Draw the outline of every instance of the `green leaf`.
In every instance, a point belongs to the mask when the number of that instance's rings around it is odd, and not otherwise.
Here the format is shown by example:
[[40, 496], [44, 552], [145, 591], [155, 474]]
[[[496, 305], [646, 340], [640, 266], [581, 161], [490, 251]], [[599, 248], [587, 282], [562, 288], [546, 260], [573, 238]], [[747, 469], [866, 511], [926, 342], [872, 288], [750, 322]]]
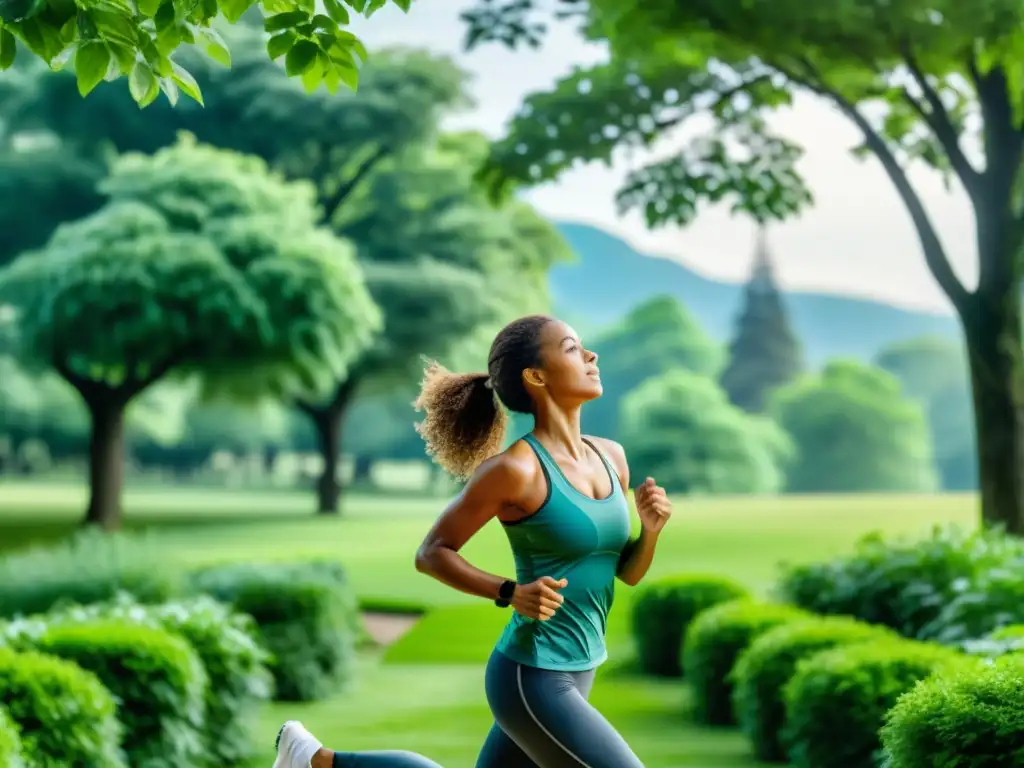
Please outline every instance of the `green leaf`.
[[228, 21], [233, 24], [238, 22], [246, 11], [255, 4], [255, 0], [220, 0], [219, 7]]
[[366, 0], [348, 0], [348, 4], [353, 8], [359, 13], [363, 13], [366, 6]]
[[381, 9], [387, 4], [388, 0], [369, 0], [368, 6], [363, 14], [368, 18]]
[[294, 76], [303, 74], [313, 65], [316, 60], [320, 49], [316, 44], [309, 40], [299, 40], [288, 52], [285, 62], [285, 68], [287, 76]]
[[298, 25], [309, 21], [311, 15], [299, 10], [295, 10], [270, 16], [264, 20], [264, 28], [266, 32], [275, 32], [296, 27]]
[[286, 30], [271, 37], [267, 42], [267, 52], [271, 59], [275, 60], [288, 53], [295, 44], [298, 38], [296, 34], [290, 30]]
[[190, 73], [178, 64], [172, 61], [172, 73], [171, 77], [174, 83], [183, 91], [201, 105], [205, 104], [198, 84]]
[[89, 41], [82, 44], [78, 49], [75, 56], [75, 69], [79, 93], [83, 96], [88, 95], [105, 77], [111, 61], [110, 52], [105, 43], [97, 41]]
[[318, 51], [315, 61], [308, 66], [302, 73], [301, 80], [304, 90], [308, 93], [314, 92], [322, 82], [325, 62], [329, 65], [329, 61], [323, 53]]
[[227, 67], [231, 66], [232, 60], [230, 51], [226, 43], [218, 32], [211, 27], [193, 26], [192, 30], [198, 41], [202, 43], [204, 51], [210, 58]]
[[138, 11], [143, 15], [149, 18], [151, 18], [155, 16], [161, 5], [161, 0], [137, 0]]
[[312, 20], [313, 30], [320, 30], [333, 31], [337, 29], [337, 23], [330, 17], [323, 14], [315, 14]]
[[411, 7], [412, 0], [393, 0], [396, 5], [404, 12], [408, 13]]
[[354, 50], [361, 60], [365, 62], [369, 57], [368, 53], [363, 43], [353, 33], [343, 30], [339, 30], [335, 36], [335, 45]]
[[337, 0], [324, 0], [324, 7], [331, 19], [340, 25], [346, 25], [350, 23], [350, 16], [348, 10]]
[[169, 77], [161, 77], [159, 81], [160, 89], [164, 92], [168, 99], [169, 103], [173, 106], [177, 104], [179, 97], [179, 89], [172, 77], [168, 76]]
[[13, 65], [16, 55], [16, 40], [9, 30], [5, 28], [0, 28], [0, 70], [4, 70], [8, 69]]
[[69, 46], [50, 62], [50, 66], [53, 71], [62, 71], [71, 61], [77, 49], [77, 43], [72, 43]]
[[137, 60], [129, 78], [129, 90], [134, 100], [142, 107], [147, 106], [154, 101], [159, 93], [159, 86], [156, 76], [148, 63], [143, 60]]

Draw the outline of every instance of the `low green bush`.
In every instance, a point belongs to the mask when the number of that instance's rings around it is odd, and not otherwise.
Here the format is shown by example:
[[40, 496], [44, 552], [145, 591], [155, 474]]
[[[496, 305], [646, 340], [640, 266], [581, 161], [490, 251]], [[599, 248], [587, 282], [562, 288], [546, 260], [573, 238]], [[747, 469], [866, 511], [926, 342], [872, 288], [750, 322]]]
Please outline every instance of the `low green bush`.
[[921, 639], [922, 630], [938, 618], [947, 604], [982, 574], [1016, 561], [1024, 555], [1024, 542], [996, 531], [964, 532], [954, 527], [936, 528], [927, 538], [886, 540], [876, 533], [861, 539], [853, 554], [824, 562], [795, 566], [785, 571], [777, 587], [779, 598], [818, 614], [849, 615], [871, 623], [889, 626], [907, 637]]
[[261, 643], [270, 653], [269, 666], [275, 680], [275, 699], [283, 701], [314, 701], [337, 692], [348, 680], [352, 667], [357, 628], [359, 624], [357, 604], [339, 565], [326, 563], [298, 564], [271, 563], [267, 564], [235, 564], [207, 569], [194, 575], [194, 588], [232, 606], [237, 610], [253, 617], [257, 626]]
[[649, 675], [675, 677], [682, 676], [683, 641], [686, 629], [697, 614], [715, 605], [748, 596], [746, 588], [737, 582], [721, 576], [701, 574], [683, 574], [655, 580], [641, 587], [632, 604], [632, 628], [640, 670]]
[[20, 736], [17, 727], [7, 714], [4, 708], [0, 706], [0, 766], [7, 768], [25, 768]]
[[204, 706], [208, 680], [199, 658], [184, 639], [167, 631], [124, 621], [102, 620], [89, 623], [56, 623], [34, 641], [39, 651], [72, 661], [95, 674], [118, 699], [118, 715], [125, 728], [124, 748], [131, 768], [189, 768], [203, 763], [205, 746], [203, 736]]
[[272, 679], [265, 665], [268, 655], [257, 641], [257, 630], [250, 616], [236, 612], [206, 595], [152, 606], [141, 605], [127, 595], [121, 595], [113, 602], [73, 608], [43, 618], [48, 624], [94, 622], [100, 619], [110, 619], [161, 628], [184, 638], [200, 658], [208, 678], [205, 707], [205, 762], [210, 765], [237, 765], [255, 754], [254, 728], [260, 703], [270, 698]]
[[183, 585], [181, 573], [167, 562], [155, 540], [147, 536], [106, 533], [84, 530], [59, 544], [41, 547], [0, 557], [0, 617], [26, 616], [43, 613], [60, 604], [88, 604], [112, 599], [118, 592], [128, 592], [143, 602], [162, 602], [180, 593]]
[[1002, 627], [1024, 622], [1024, 557], [979, 573], [970, 579], [964, 579], [954, 585], [937, 616], [919, 630], [918, 639], [935, 641], [944, 644], [957, 644], [984, 636]]
[[96, 676], [67, 661], [34, 652], [17, 652], [10, 648], [0, 648], [0, 704], [18, 727], [23, 755], [32, 759], [30, 765], [45, 768], [72, 766], [76, 768], [126, 768], [127, 764], [121, 751], [122, 727], [118, 719], [115, 701], [111, 693]]
[[732, 707], [732, 685], [730, 674], [734, 665], [741, 654], [758, 636], [777, 626], [809, 618], [809, 614], [792, 606], [741, 599], [713, 607], [699, 614], [690, 625], [685, 636], [683, 661], [684, 675], [691, 684], [693, 700], [693, 716], [697, 722], [712, 725], [732, 725], [736, 722]]
[[898, 700], [887, 716], [880, 735], [886, 754], [886, 768], [1002, 768], [1024, 764], [1024, 658], [1010, 655], [991, 664], [982, 663], [938, 674], [920, 683]]
[[784, 761], [786, 754], [781, 737], [785, 721], [785, 707], [783, 693], [799, 662], [824, 650], [880, 638], [898, 639], [898, 635], [892, 630], [845, 617], [821, 617], [787, 624], [771, 629], [755, 639], [739, 658], [731, 674], [733, 685], [733, 710], [742, 729], [751, 741], [755, 756], [764, 761]]
[[897, 641], [880, 640], [823, 651], [799, 662], [795, 672], [784, 690], [785, 710], [785, 725], [782, 736], [790, 762], [797, 768], [874, 768], [881, 756], [880, 730], [887, 712], [903, 694], [912, 689], [917, 682], [942, 669], [967, 662], [961, 654], [945, 647], [901, 639]]

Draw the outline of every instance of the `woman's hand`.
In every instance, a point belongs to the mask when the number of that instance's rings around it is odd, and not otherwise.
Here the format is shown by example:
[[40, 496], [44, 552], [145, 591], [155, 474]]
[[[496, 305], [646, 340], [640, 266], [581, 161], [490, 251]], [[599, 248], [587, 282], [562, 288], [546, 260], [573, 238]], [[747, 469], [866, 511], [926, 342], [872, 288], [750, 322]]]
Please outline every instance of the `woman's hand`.
[[515, 611], [525, 617], [545, 621], [551, 618], [562, 605], [564, 598], [557, 590], [564, 588], [567, 584], [567, 579], [556, 580], [550, 577], [544, 576], [531, 583], [516, 586], [512, 599], [511, 604]]
[[662, 530], [672, 514], [672, 505], [664, 489], [656, 484], [653, 478], [649, 477], [634, 492], [635, 503], [637, 512], [644, 530], [652, 534], [658, 534]]

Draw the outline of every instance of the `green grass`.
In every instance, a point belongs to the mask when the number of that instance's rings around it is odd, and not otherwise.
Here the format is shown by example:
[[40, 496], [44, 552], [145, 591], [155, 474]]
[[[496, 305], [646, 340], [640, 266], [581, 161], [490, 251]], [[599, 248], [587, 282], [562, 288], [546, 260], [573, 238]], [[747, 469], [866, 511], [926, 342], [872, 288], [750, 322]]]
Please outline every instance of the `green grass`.
[[[495, 608], [417, 574], [413, 566], [413, 552], [443, 503], [438, 501], [351, 496], [341, 519], [313, 516], [311, 496], [282, 491], [243, 492], [139, 488], [126, 493], [126, 525], [156, 532], [168, 557], [194, 566], [222, 561], [333, 558], [345, 564], [360, 600], [371, 604], [426, 605], [433, 609], [410, 633], [382, 655], [365, 656], [354, 687], [325, 703], [268, 707], [263, 722], [269, 744], [282, 718], [299, 717], [331, 744], [348, 750], [393, 748], [421, 751], [448, 768], [471, 767], [490, 720], [482, 689], [483, 664], [507, 615]], [[914, 533], [945, 522], [972, 526], [977, 513], [972, 495], [909, 497], [885, 496], [678, 500], [675, 515], [661, 542], [652, 575], [689, 571], [727, 574], [762, 592], [770, 588], [780, 562], [808, 562], [846, 552], [865, 532]], [[607, 636], [612, 660], [602, 671], [591, 700], [624, 734], [649, 768], [752, 768], [745, 741], [736, 732], [700, 730], [688, 722], [686, 692], [679, 683], [642, 680], [623, 671], [631, 652], [628, 628], [630, 589], [618, 589]], [[59, 538], [74, 528], [85, 502], [84, 491], [72, 486], [0, 485], [0, 549], [14, 549]], [[478, 567], [511, 574], [511, 560], [501, 528], [492, 522], [470, 544], [464, 552]]]

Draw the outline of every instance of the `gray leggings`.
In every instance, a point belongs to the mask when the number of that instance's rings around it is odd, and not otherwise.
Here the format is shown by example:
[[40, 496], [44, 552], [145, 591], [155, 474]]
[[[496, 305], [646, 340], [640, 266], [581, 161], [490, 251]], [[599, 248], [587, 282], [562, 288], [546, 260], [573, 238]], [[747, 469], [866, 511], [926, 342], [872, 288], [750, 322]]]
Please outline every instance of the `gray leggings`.
[[437, 763], [419, 754], [406, 751], [368, 751], [352, 753], [335, 752], [333, 760], [333, 768], [442, 768]]
[[475, 768], [643, 768], [643, 764], [609, 722], [587, 701], [594, 679], [594, 670], [579, 672], [557, 672], [518, 664], [495, 650], [487, 664], [485, 681], [486, 695], [496, 722], [489, 734], [478, 758]]

